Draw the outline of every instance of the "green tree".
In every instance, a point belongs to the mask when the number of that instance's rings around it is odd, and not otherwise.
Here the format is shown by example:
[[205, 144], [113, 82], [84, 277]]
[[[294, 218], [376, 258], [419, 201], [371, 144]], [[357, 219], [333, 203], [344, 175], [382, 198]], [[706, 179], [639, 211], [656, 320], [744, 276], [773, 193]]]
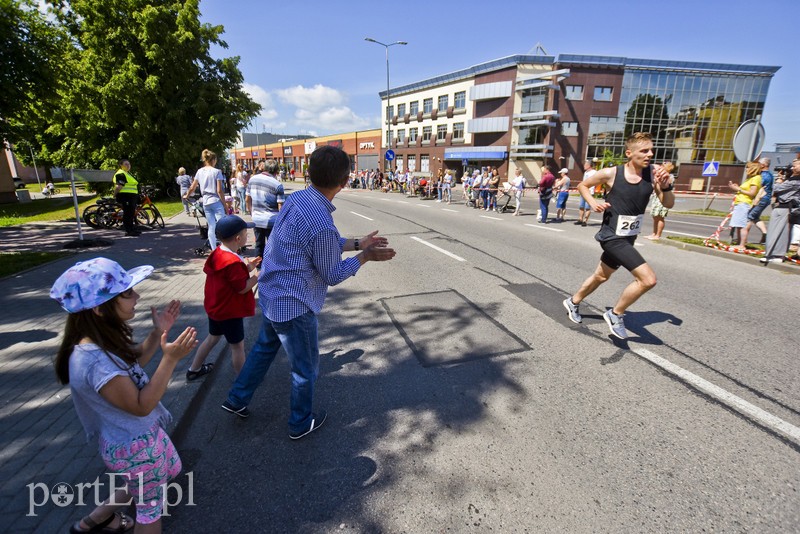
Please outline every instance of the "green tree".
[[139, 181], [161, 183], [172, 178], [177, 168], [199, 165], [201, 150], [208, 147], [220, 154], [234, 142], [239, 131], [256, 116], [260, 108], [242, 89], [243, 76], [238, 68], [239, 57], [215, 59], [209, 54], [212, 47], [228, 48], [221, 38], [223, 27], [200, 23], [199, 0], [73, 0], [55, 6], [54, 12], [74, 43], [64, 59], [69, 81], [59, 88], [58, 108], [50, 119], [46, 134], [40, 137], [42, 157], [64, 166], [114, 169], [119, 158], [129, 158]]
[[669, 121], [669, 116], [667, 106], [670, 96], [665, 100], [658, 96], [650, 94], [639, 94], [633, 101], [625, 116], [624, 135], [626, 139], [635, 132], [647, 132], [652, 135], [654, 144], [654, 152], [656, 160], [673, 159], [674, 148], [666, 146], [667, 128]]
[[32, 139], [42, 103], [49, 100], [60, 76], [61, 59], [67, 42], [64, 34], [58, 26], [47, 21], [33, 0], [0, 0], [0, 46], [3, 56], [0, 66], [0, 135], [12, 143]]

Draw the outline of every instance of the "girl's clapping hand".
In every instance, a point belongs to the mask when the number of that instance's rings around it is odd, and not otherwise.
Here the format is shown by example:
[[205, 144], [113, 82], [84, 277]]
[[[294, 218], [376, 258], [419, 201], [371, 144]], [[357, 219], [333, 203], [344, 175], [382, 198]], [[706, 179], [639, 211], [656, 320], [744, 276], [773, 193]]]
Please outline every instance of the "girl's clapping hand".
[[197, 330], [193, 327], [188, 327], [172, 342], [168, 342], [166, 329], [162, 334], [161, 339], [161, 347], [165, 358], [180, 360], [194, 350], [197, 346], [199, 342], [197, 339]]
[[164, 310], [158, 311], [155, 307], [151, 307], [152, 319], [154, 328], [166, 332], [172, 327], [179, 316], [181, 312], [181, 302], [178, 300], [172, 300]]

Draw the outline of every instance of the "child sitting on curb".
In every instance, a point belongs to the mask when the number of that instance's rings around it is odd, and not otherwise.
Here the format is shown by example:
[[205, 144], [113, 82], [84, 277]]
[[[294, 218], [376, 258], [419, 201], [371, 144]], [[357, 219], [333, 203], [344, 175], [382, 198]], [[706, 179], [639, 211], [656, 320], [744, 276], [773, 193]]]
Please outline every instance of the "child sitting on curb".
[[223, 335], [230, 346], [232, 362], [235, 372], [239, 373], [245, 361], [243, 318], [255, 315], [255, 300], [253, 290], [257, 283], [258, 277], [257, 273], [251, 276], [250, 272], [254, 271], [261, 261], [260, 257], [245, 261], [237, 252], [247, 244], [247, 229], [255, 227], [253, 223], [247, 223], [236, 215], [226, 215], [217, 222], [216, 235], [221, 245], [210, 254], [204, 266], [206, 276], [204, 307], [208, 316], [209, 328], [209, 335], [200, 345], [191, 365], [186, 374], [186, 380], [192, 381], [213, 371], [213, 363], [204, 363], [208, 355]]

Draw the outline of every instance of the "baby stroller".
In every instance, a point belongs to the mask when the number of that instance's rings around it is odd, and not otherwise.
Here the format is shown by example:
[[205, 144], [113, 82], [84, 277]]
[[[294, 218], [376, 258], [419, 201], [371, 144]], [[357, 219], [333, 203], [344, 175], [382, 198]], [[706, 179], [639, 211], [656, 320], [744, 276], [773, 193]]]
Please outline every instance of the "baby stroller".
[[201, 201], [197, 199], [190, 199], [190, 214], [195, 215], [198, 230], [201, 238], [204, 242], [203, 246], [194, 249], [195, 255], [201, 257], [206, 255], [204, 254], [211, 252], [211, 246], [208, 237], [208, 225], [202, 221], [205, 219], [205, 212]]
[[498, 192], [498, 196], [496, 201], [497, 211], [503, 213], [507, 211], [512, 211], [516, 209], [516, 205], [509, 205], [511, 201], [514, 197], [514, 192], [511, 185], [507, 182], [503, 184], [503, 186]]

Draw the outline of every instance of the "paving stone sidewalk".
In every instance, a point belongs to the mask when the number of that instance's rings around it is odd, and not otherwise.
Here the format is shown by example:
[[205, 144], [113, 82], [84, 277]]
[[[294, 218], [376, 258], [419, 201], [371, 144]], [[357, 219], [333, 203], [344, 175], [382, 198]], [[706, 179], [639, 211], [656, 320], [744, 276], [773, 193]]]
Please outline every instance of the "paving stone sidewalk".
[[[181, 214], [167, 221], [166, 229], [147, 231], [138, 237], [125, 237], [121, 231], [84, 229], [84, 238], [112, 238], [113, 245], [101, 248], [84, 249], [57, 261], [0, 280], [0, 421], [3, 430], [0, 440], [0, 520], [4, 526], [0, 531], [27, 532], [66, 532], [71, 523], [89, 511], [95, 497], [86, 491], [86, 506], [69, 505], [60, 507], [51, 500], [31, 510], [31, 493], [35, 503], [43, 503], [56, 483], [65, 482], [73, 488], [79, 483], [90, 483], [106, 472], [95, 443], [88, 444], [71, 402], [69, 387], [57, 384], [53, 363], [65, 320], [65, 313], [49, 296], [49, 289], [56, 278], [75, 262], [97, 256], [109, 257], [127, 268], [144, 264], [155, 265], [155, 273], [137, 287], [142, 297], [133, 323], [135, 339], [140, 340], [149, 330], [151, 305], [161, 307], [174, 298], [183, 301], [182, 314], [173, 331], [195, 325], [201, 340], [207, 333], [207, 321], [203, 308], [204, 258], [195, 256], [194, 249], [203, 245], [194, 218]], [[57, 250], [78, 236], [76, 223], [42, 223], [0, 229], [0, 240], [5, 251], [40, 250]], [[163, 401], [174, 417], [173, 428], [189, 410], [192, 400], [203, 388], [202, 381], [188, 384], [183, 376], [191, 358], [186, 358], [178, 366]], [[225, 353], [225, 344], [221, 342], [209, 362]], [[146, 369], [152, 374], [160, 357], [160, 351]], [[107, 484], [101, 491], [101, 498], [107, 497]]]

